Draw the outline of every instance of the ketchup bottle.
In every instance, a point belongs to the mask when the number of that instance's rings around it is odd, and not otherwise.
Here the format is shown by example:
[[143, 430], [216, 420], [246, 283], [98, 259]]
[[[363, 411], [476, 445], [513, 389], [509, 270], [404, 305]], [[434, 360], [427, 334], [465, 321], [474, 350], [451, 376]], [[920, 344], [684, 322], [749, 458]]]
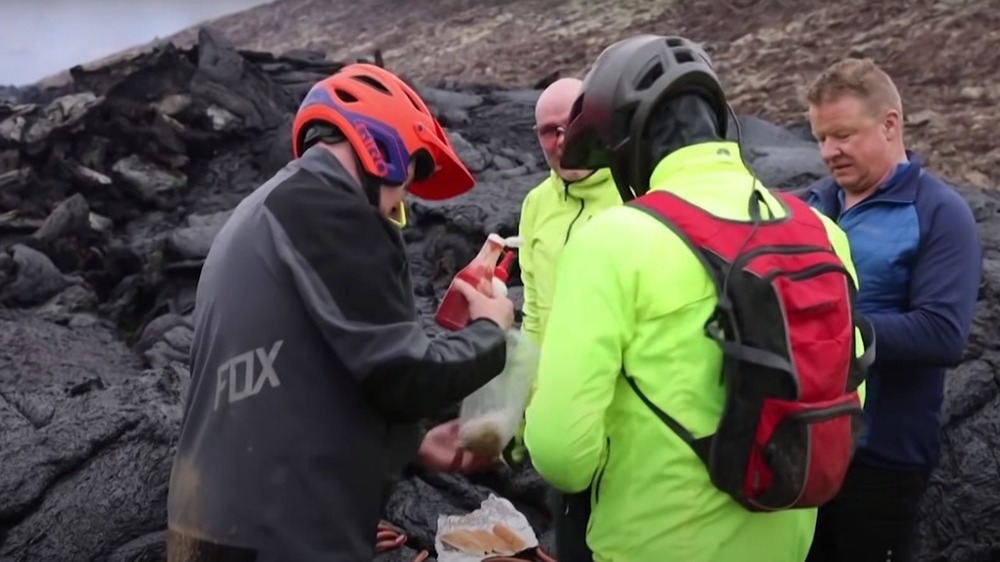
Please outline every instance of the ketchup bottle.
[[[487, 295], [493, 295], [493, 276], [500, 256], [505, 246], [505, 240], [497, 234], [490, 234], [477, 256], [456, 275], [455, 279], [460, 279]], [[462, 329], [469, 323], [468, 303], [464, 296], [454, 288], [454, 280], [443, 297], [435, 314], [435, 321], [444, 328], [455, 331]]]

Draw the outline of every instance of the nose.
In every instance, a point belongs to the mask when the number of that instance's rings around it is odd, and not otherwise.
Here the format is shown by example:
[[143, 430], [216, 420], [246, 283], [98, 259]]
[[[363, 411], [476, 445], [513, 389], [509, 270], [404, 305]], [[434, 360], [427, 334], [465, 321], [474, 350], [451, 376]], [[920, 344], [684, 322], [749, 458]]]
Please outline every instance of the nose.
[[821, 157], [824, 161], [830, 161], [841, 153], [841, 150], [839, 144], [836, 140], [827, 138], [820, 142], [819, 145]]

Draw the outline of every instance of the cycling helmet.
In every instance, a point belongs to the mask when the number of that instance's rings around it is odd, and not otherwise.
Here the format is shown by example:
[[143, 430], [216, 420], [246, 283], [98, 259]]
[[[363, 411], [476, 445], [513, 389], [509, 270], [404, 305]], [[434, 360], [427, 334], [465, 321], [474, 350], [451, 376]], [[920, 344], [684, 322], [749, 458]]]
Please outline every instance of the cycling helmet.
[[627, 182], [628, 186], [619, 186], [620, 191], [630, 186], [640, 194], [646, 191], [651, 157], [647, 131], [651, 114], [666, 99], [692, 93], [704, 97], [716, 114], [720, 137], [725, 137], [728, 122], [727, 105], [723, 89], [706, 52], [696, 43], [681, 37], [643, 34], [614, 43], [600, 54], [584, 79], [580, 93], [571, 108], [561, 165], [569, 169], [610, 167], [617, 181]]
[[410, 162], [415, 164], [415, 179], [408, 191], [418, 197], [430, 200], [446, 199], [465, 193], [474, 186], [475, 180], [455, 152], [444, 130], [415, 91], [391, 72], [370, 64], [357, 63], [347, 65], [331, 76], [315, 84], [306, 95], [295, 116], [292, 129], [293, 156], [297, 159], [314, 142], [326, 134], [315, 134], [324, 130], [343, 137], [352, 145], [366, 174], [380, 183], [401, 185], [405, 182]]

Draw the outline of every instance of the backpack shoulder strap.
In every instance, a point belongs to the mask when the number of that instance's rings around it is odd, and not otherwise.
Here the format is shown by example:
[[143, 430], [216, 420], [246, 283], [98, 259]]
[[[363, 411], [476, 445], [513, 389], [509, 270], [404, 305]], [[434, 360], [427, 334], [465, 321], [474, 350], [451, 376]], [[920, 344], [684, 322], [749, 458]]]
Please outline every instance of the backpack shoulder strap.
[[665, 191], [652, 191], [626, 204], [642, 211], [656, 219], [684, 242], [709, 273], [716, 285], [721, 290], [722, 273], [704, 254], [703, 242], [716, 236], [725, 226], [717, 217], [673, 194]]
[[[668, 192], [662, 191], [654, 191], [646, 194], [625, 204], [642, 211], [656, 219], [682, 240], [699, 260], [712, 279], [717, 291], [721, 291], [724, 272], [720, 270], [706, 256], [700, 242], [711, 238], [719, 233], [725, 225], [718, 223], [719, 219], [706, 211]], [[679, 422], [656, 405], [642, 392], [634, 378], [622, 368], [621, 374], [640, 400], [669, 428], [689, 446], [707, 466], [709, 460], [713, 435], [697, 438]]]

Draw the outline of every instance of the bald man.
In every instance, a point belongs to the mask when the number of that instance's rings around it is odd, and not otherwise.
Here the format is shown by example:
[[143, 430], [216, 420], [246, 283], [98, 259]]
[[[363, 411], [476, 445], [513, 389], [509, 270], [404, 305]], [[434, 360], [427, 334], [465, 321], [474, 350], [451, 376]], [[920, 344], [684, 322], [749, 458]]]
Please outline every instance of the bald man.
[[[552, 300], [557, 262], [564, 246], [575, 232], [600, 211], [622, 203], [609, 169], [587, 170], [562, 169], [559, 164], [563, 148], [563, 135], [572, 105], [580, 89], [581, 81], [574, 78], [565, 78], [556, 81], [543, 91], [535, 106], [535, 129], [540, 146], [551, 171], [548, 177], [532, 190], [523, 201], [518, 232], [525, 242], [518, 256], [524, 290], [522, 331], [539, 344], [543, 343], [546, 323]], [[590, 512], [590, 493], [586, 492], [565, 496], [553, 493], [557, 557], [560, 562], [592, 562], [592, 556], [586, 544], [585, 534]], [[512, 461], [519, 461], [525, 456], [520, 433], [511, 452]]]
[[609, 207], [621, 204], [621, 199], [608, 169], [592, 170], [573, 170], [560, 168], [559, 162], [563, 147], [563, 135], [572, 104], [579, 92], [581, 81], [574, 78], [563, 78], [553, 83], [541, 93], [535, 108], [535, 131], [546, 162], [550, 168], [550, 175], [531, 191], [523, 202], [518, 233], [526, 241], [518, 256], [524, 288], [523, 322], [522, 330], [540, 345], [543, 341], [547, 316], [551, 303], [557, 259], [570, 236], [597, 213]]

